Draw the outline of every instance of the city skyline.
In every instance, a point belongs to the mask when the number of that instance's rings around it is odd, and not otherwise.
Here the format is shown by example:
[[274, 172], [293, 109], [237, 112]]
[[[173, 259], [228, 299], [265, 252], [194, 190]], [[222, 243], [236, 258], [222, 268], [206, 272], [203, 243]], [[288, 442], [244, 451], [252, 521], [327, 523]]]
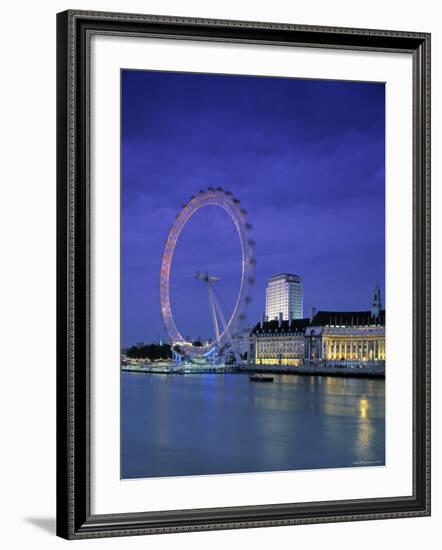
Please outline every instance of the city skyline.
[[[379, 302], [371, 301], [367, 298], [366, 303], [357, 308], [350, 310], [339, 310], [339, 308], [330, 308], [326, 309], [314, 306], [308, 311], [304, 311], [303, 317], [292, 317], [292, 320], [298, 320], [302, 321], [311, 320], [319, 313], [324, 314], [334, 314], [336, 311], [338, 318], [341, 313], [361, 313], [361, 318], [369, 311], [375, 318], [379, 315], [379, 311], [383, 311], [384, 306], [382, 296], [382, 292], [377, 283], [371, 289], [377, 298]], [[244, 336], [255, 327], [263, 322], [268, 323], [272, 321], [278, 321], [291, 322], [290, 318], [282, 316], [279, 320], [279, 316], [270, 317], [263, 311], [260, 317], [255, 319], [249, 319], [244, 325], [245, 332], [240, 337]], [[157, 343], [164, 344], [171, 344], [170, 340], [166, 334], [166, 337], [151, 341], [138, 341], [138, 343], [145, 345]], [[200, 341], [205, 340], [198, 334], [195, 339]], [[128, 345], [137, 345], [136, 341]], [[270, 279], [280, 275], [278, 274], [271, 277]], [[357, 314], [354, 320], [358, 321]], [[379, 294], [377, 292], [379, 288]]]
[[[177, 213], [190, 197], [209, 185], [225, 187], [238, 197], [248, 212], [256, 245], [256, 281], [247, 324], [255, 324], [265, 310], [265, 289], [268, 279], [277, 273], [297, 273], [302, 277], [304, 289], [304, 316], [308, 316], [312, 307], [324, 310], [353, 310], [370, 308], [367, 298], [377, 281], [385, 298], [384, 101], [384, 84], [138, 71], [122, 71], [122, 345], [166, 339], [159, 303], [159, 272], [164, 242]], [[198, 311], [197, 305], [203, 298], [196, 285], [189, 258], [216, 266], [227, 286], [238, 277], [238, 244], [234, 240], [234, 228], [225, 223], [222, 214], [203, 214], [183, 237], [182, 251], [177, 249], [176, 268], [183, 280], [188, 280], [181, 306], [183, 311]], [[204, 336], [205, 321], [194, 319], [193, 336]], [[208, 227], [213, 229], [214, 237], [206, 236]]]

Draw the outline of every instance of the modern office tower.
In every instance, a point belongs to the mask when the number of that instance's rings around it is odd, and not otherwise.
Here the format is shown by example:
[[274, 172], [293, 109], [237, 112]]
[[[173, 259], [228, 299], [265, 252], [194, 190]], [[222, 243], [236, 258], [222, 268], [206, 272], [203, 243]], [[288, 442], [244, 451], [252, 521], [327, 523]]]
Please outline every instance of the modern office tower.
[[301, 277], [297, 275], [284, 273], [271, 277], [268, 282], [266, 290], [266, 316], [268, 320], [278, 319], [281, 313], [283, 320], [299, 319], [303, 318], [303, 289]]

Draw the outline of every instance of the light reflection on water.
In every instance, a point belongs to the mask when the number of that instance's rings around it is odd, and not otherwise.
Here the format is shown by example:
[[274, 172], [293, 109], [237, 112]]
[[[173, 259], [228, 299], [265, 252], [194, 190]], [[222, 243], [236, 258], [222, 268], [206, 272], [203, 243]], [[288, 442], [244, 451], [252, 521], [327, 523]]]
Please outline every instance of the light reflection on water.
[[384, 437], [385, 383], [380, 379], [369, 379], [281, 375], [274, 375], [274, 383], [252, 383], [247, 374], [203, 375], [153, 375], [133, 373], [122, 373], [122, 454], [122, 478], [266, 471], [375, 465], [384, 465], [385, 448]]

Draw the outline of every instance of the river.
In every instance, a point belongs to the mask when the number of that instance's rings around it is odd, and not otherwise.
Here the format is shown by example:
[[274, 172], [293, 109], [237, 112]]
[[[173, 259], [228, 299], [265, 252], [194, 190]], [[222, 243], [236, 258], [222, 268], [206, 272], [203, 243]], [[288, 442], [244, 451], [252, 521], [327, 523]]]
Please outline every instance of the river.
[[251, 382], [247, 374], [218, 374], [168, 375], [122, 372], [121, 380], [121, 478], [130, 478], [272, 471], [383, 465], [385, 460], [385, 383], [383, 379], [295, 375], [274, 375], [274, 383]]

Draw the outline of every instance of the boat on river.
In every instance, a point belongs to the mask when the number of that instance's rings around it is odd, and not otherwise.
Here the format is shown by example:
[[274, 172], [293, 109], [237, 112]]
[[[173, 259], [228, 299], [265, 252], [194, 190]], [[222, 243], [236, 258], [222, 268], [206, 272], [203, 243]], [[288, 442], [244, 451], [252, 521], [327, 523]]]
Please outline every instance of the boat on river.
[[250, 381], [259, 382], [273, 382], [273, 380], [274, 380], [272, 376], [263, 375], [259, 374], [254, 374], [249, 377]]

